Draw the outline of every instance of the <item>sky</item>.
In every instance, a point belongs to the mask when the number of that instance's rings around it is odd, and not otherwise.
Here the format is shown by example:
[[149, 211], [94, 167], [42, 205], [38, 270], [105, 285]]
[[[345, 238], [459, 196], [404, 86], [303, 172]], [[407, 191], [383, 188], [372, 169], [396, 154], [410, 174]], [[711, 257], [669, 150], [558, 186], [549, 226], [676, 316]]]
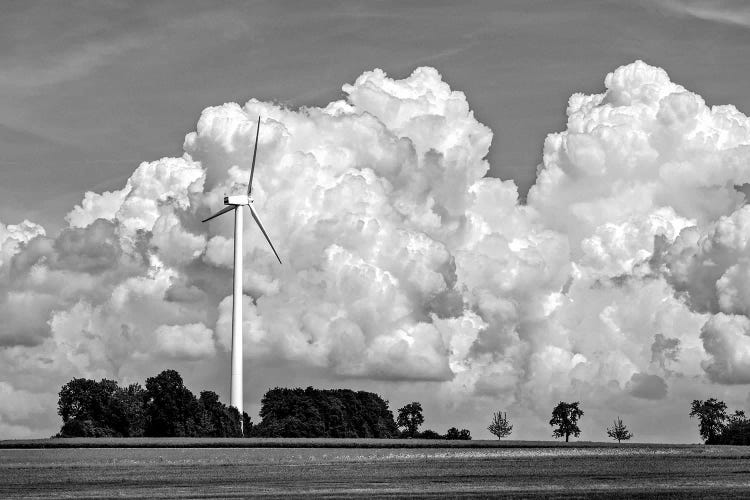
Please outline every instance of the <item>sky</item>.
[[750, 301], [747, 233], [750, 213], [742, 207], [750, 178], [747, 86], [750, 49], [750, 10], [740, 1], [522, 1], [496, 2], [1, 2], [0, 9], [0, 273], [0, 437], [45, 437], [57, 431], [56, 392], [71, 377], [112, 378], [128, 384], [176, 367], [194, 392], [211, 388], [228, 401], [228, 351], [231, 314], [231, 221], [198, 222], [221, 205], [221, 197], [246, 183], [256, 118], [261, 115], [257, 205], [285, 264], [278, 267], [256, 229], [246, 225], [245, 403], [256, 422], [261, 394], [275, 386], [347, 387], [378, 392], [396, 408], [417, 399], [425, 406], [425, 426], [443, 432], [450, 426], [469, 428], [475, 438], [490, 438], [486, 428], [494, 411], [507, 411], [517, 439], [551, 439], [550, 412], [557, 401], [581, 400], [583, 440], [605, 440], [607, 426], [619, 415], [642, 442], [698, 442], [697, 424], [688, 418], [690, 400], [719, 397], [732, 408], [750, 409]]

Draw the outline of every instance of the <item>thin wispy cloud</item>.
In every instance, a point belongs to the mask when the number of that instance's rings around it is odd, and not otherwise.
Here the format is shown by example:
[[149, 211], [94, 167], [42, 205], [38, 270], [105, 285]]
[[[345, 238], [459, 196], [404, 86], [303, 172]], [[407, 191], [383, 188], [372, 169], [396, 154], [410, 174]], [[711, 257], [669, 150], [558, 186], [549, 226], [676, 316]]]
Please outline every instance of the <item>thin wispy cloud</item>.
[[0, 63], [5, 69], [0, 75], [0, 86], [21, 89], [33, 89], [47, 87], [66, 82], [83, 79], [99, 68], [117, 63], [117, 59], [146, 50], [155, 51], [165, 50], [167, 45], [174, 39], [183, 41], [190, 39], [193, 33], [202, 33], [209, 31], [217, 33], [214, 41], [230, 40], [248, 32], [249, 26], [231, 11], [216, 11], [181, 17], [176, 17], [163, 25], [155, 27], [139, 26], [137, 30], [129, 30], [124, 33], [109, 35], [105, 33], [94, 37], [87, 36], [77, 40], [65, 40], [61, 45], [50, 38], [45, 46], [34, 48], [35, 57], [29, 57], [22, 44], [19, 50], [0, 57]]
[[661, 0], [660, 3], [663, 7], [674, 13], [714, 22], [746, 27], [750, 27], [750, 6], [746, 1], [740, 0]]
[[111, 63], [114, 58], [131, 50], [148, 46], [149, 40], [141, 37], [126, 36], [113, 40], [105, 40], [94, 42], [85, 42], [78, 46], [71, 47], [60, 52], [48, 54], [41, 60], [30, 63], [24, 59], [19, 61], [7, 60], [3, 62], [7, 70], [0, 75], [0, 86], [24, 88], [43, 87], [83, 78], [97, 68], [105, 64]]

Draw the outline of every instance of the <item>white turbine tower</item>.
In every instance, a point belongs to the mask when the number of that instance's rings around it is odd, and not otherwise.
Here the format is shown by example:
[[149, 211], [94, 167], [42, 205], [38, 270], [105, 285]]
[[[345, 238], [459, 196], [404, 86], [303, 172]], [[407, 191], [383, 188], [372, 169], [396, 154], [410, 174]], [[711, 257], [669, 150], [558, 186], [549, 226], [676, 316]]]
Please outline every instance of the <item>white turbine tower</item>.
[[234, 233], [234, 261], [233, 296], [232, 338], [230, 404], [242, 414], [243, 410], [243, 342], [242, 319], [243, 269], [243, 207], [247, 206], [253, 218], [265, 237], [279, 262], [281, 261], [257, 213], [253, 208], [251, 195], [258, 141], [260, 122], [259, 116], [256, 131], [256, 135], [249, 183], [246, 195], [224, 196], [225, 208], [202, 221], [206, 222], [234, 209], [235, 216]]

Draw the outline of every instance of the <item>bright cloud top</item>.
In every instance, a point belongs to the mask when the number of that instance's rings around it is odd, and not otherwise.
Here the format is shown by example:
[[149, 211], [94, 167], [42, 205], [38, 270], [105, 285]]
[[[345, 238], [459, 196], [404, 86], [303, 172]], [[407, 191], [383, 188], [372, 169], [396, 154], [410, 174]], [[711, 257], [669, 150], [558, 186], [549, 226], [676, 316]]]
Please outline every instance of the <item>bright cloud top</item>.
[[653, 410], [667, 400], [676, 407], [724, 384], [750, 384], [750, 253], [750, 214], [740, 187], [750, 182], [750, 120], [731, 106], [708, 107], [701, 97], [670, 81], [665, 71], [637, 61], [606, 76], [604, 94], [571, 96], [566, 130], [547, 136], [537, 181], [525, 205], [519, 204], [514, 183], [485, 177], [492, 132], [476, 120], [463, 93], [450, 89], [434, 68], [420, 68], [403, 80], [393, 80], [377, 69], [342, 87], [347, 98], [322, 108], [289, 109], [256, 100], [207, 108], [184, 142], [185, 155], [141, 164], [120, 191], [88, 194], [66, 217], [70, 226], [54, 237], [32, 222], [0, 226], [0, 315], [0, 374], [5, 392], [27, 403], [0, 412], [0, 435], [21, 436], [54, 426], [54, 400], [48, 381], [84, 376], [142, 380], [143, 369], [164, 368], [171, 362], [209, 362], [229, 350], [231, 315], [232, 218], [201, 224], [200, 220], [220, 207], [224, 195], [242, 191], [247, 184], [257, 117], [262, 116], [254, 190], [256, 203], [286, 265], [279, 267], [256, 227], [247, 224], [245, 242], [245, 360], [283, 363], [334, 379], [435, 384], [434, 397], [450, 406], [462, 401], [489, 414], [498, 405], [530, 418], [528, 432], [544, 429], [551, 406], [559, 399], [585, 399], [593, 422], [609, 422], [612, 407], [624, 414]]

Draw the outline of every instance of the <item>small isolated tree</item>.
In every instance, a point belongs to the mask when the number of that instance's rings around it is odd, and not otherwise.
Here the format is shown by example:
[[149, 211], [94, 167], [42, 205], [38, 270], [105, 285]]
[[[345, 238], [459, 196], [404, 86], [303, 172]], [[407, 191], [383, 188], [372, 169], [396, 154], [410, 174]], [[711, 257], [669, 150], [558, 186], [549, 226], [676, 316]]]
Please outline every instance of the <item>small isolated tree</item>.
[[564, 402], [560, 402], [553, 410], [550, 425], [557, 428], [553, 430], [553, 437], [565, 437], [567, 443], [571, 434], [578, 438], [581, 431], [577, 425], [577, 421], [584, 413], [579, 407], [579, 402], [568, 403]]
[[499, 412], [494, 413], [492, 422], [487, 429], [494, 435], [498, 437], [498, 439], [509, 436], [511, 434], [513, 426], [509, 422], [507, 418], [507, 414]]
[[397, 426], [406, 428], [409, 437], [415, 437], [415, 436], [420, 425], [425, 422], [422, 413], [422, 408], [420, 402], [413, 402], [406, 405], [398, 410]]
[[727, 406], [723, 401], [719, 401], [714, 398], [711, 398], [705, 401], [697, 400], [692, 401], [690, 416], [691, 418], [695, 416], [699, 419], [699, 432], [701, 436], [706, 444], [714, 444], [725, 428], [725, 424], [728, 419], [726, 412]]
[[616, 439], [619, 443], [623, 440], [630, 440], [634, 435], [630, 432], [622, 421], [619, 416], [613, 423], [613, 427], [607, 429], [607, 433], [611, 438]]

